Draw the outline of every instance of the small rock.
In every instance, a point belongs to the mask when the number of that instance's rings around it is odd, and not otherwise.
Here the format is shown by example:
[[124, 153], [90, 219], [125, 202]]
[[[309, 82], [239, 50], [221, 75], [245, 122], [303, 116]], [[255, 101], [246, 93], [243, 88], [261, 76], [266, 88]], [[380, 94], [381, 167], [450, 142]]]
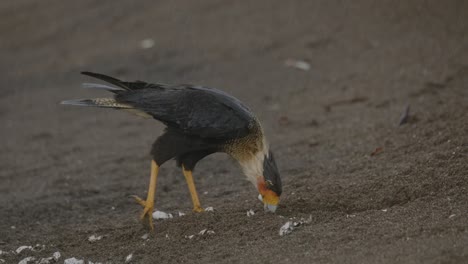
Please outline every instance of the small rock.
[[152, 215], [153, 219], [159, 220], [160, 219], [166, 219], [173, 218], [173, 215], [169, 213], [161, 212], [163, 211], [156, 210]]
[[18, 264], [28, 264], [28, 263], [36, 260], [35, 257], [29, 256], [31, 257], [27, 257], [19, 261]]
[[207, 229], [204, 229], [200, 231], [199, 234], [200, 235], [204, 235], [206, 233]]
[[155, 43], [156, 42], [152, 39], [148, 38], [143, 40], [140, 42], [140, 47], [143, 49], [148, 49], [153, 47]]
[[73, 257], [74, 258], [69, 258], [64, 260], [64, 264], [85, 264], [84, 260], [78, 259], [77, 259]]
[[165, 235], [166, 239], [169, 239], [169, 235], [167, 234]]
[[251, 210], [247, 211], [247, 216], [249, 217], [255, 215], [255, 214], [254, 210], [250, 209]]
[[149, 234], [147, 233], [143, 235], [140, 237], [144, 240], [147, 240], [149, 236]]
[[195, 236], [193, 235], [189, 235], [191, 236], [185, 236], [185, 238], [191, 239]]
[[208, 235], [212, 235], [216, 233], [212, 230], [208, 230], [207, 233]]
[[448, 218], [450, 219], [456, 216], [456, 214], [451, 214]]
[[179, 211], [178, 213], [179, 217], [184, 216], [186, 214], [184, 213]]
[[9, 227], [12, 229], [16, 229], [16, 226], [12, 225], [14, 226]]
[[128, 262], [132, 261], [133, 257], [133, 253], [132, 253], [128, 255], [125, 260], [125, 263], [130, 263]]
[[380, 211], [385, 212], [389, 211], [387, 210], [389, 209], [383, 209]]
[[210, 192], [207, 191], [204, 191], [203, 194], [206, 195]]
[[92, 243], [102, 239], [102, 236], [92, 235], [88, 238], [88, 241]]
[[4, 259], [0, 259], [0, 263], [5, 263], [5, 260]]
[[206, 210], [204, 211], [209, 212], [214, 212], [214, 208], [212, 207], [208, 207], [204, 209]]

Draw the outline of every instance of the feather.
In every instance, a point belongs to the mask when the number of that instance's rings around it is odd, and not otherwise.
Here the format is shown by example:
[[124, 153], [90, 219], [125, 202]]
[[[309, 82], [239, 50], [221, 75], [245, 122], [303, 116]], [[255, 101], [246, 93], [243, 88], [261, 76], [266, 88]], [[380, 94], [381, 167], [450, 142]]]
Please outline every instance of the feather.
[[116, 102], [115, 99], [111, 98], [94, 98], [92, 99], [84, 99], [70, 100], [62, 101], [61, 104], [67, 105], [84, 106], [101, 107], [106, 108], [127, 109], [132, 109], [133, 107], [127, 104], [124, 104]]
[[117, 87], [114, 87], [102, 84], [90, 83], [83, 83], [82, 86], [83, 88], [88, 89], [102, 89], [114, 92], [119, 91], [125, 91], [125, 89]]

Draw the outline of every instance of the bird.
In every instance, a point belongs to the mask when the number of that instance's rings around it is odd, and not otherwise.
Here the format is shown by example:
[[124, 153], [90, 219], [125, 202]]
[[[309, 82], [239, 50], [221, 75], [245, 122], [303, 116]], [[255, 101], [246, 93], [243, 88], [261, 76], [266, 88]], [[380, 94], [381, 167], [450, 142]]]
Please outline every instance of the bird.
[[83, 88], [100, 89], [113, 93], [113, 97], [69, 100], [60, 103], [66, 105], [107, 108], [123, 110], [142, 117], [151, 118], [161, 122], [165, 125], [164, 131], [153, 143], [150, 150], [151, 162], [150, 180], [146, 200], [135, 195], [131, 196], [144, 208], [139, 218], [144, 221], [147, 216], [150, 229], [154, 230], [152, 215], [154, 209], [156, 185], [160, 167], [168, 160], [175, 159], [177, 164], [181, 169], [187, 183], [193, 205], [193, 212], [203, 212], [193, 178], [193, 172], [197, 163], [208, 155], [219, 152], [227, 154], [237, 161], [246, 177], [256, 188], [259, 193], [258, 197], [263, 203], [265, 211], [274, 213], [277, 209], [282, 191], [282, 184], [281, 179], [274, 156], [265, 137], [263, 129], [258, 119], [248, 107], [238, 99], [218, 89], [188, 84], [171, 85], [160, 83], [149, 83], [142, 81], [127, 82], [102, 74], [85, 71], [81, 73], [107, 83], [83, 83]]

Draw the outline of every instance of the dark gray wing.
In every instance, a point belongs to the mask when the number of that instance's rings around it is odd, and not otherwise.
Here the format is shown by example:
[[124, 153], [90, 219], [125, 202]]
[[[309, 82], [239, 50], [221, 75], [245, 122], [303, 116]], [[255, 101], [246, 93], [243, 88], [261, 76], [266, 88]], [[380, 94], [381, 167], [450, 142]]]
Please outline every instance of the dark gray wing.
[[195, 135], [204, 138], [211, 138], [227, 140], [246, 136], [254, 125], [256, 121], [254, 116], [250, 110], [237, 99], [221, 91], [215, 89], [184, 85], [174, 87], [160, 87], [142, 88], [118, 94], [115, 97], [116, 101], [120, 103], [128, 104], [151, 115], [156, 119], [161, 121], [168, 126], [179, 129], [185, 133], [191, 135]]

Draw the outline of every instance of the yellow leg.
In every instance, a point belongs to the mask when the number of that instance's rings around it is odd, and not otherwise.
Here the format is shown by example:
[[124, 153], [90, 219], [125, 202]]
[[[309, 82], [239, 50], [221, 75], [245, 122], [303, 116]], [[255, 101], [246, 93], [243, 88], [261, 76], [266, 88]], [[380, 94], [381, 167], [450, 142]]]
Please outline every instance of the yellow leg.
[[156, 187], [156, 183], [159, 169], [159, 167], [154, 160], [152, 160], [151, 165], [151, 174], [149, 187], [146, 201], [135, 195], [133, 196], [138, 203], [144, 207], [144, 209], [140, 217], [141, 221], [142, 220], [147, 216], [148, 216], [150, 228], [152, 232], [154, 229], [152, 214], [154, 210], [154, 200]]
[[183, 173], [187, 182], [188, 186], [191, 196], [194, 208], [192, 209], [196, 212], [202, 212], [205, 210], [201, 207], [198, 196], [193, 179], [192, 172], [193, 171], [187, 170], [186, 170], [184, 166], [182, 166], [183, 170]]

